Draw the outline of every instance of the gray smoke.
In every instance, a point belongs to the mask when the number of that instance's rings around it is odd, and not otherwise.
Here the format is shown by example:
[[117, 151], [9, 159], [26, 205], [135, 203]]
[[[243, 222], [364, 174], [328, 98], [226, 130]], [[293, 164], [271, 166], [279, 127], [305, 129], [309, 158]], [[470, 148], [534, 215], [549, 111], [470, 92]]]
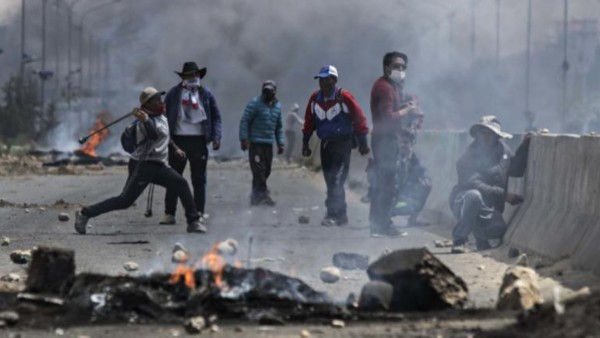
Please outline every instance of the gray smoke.
[[[176, 73], [185, 61], [195, 61], [209, 70], [204, 82], [216, 95], [224, 120], [224, 152], [237, 152], [237, 131], [239, 119], [248, 100], [259, 93], [261, 81], [273, 78], [278, 84], [278, 95], [286, 110], [296, 101], [303, 107], [317, 85], [312, 76], [324, 63], [338, 66], [340, 86], [351, 91], [369, 116], [369, 97], [371, 84], [381, 73], [381, 60], [384, 53], [393, 50], [405, 51], [410, 57], [406, 91], [418, 95], [426, 115], [425, 129], [466, 129], [483, 114], [497, 114], [507, 129], [514, 132], [523, 131], [527, 124], [525, 117], [525, 58], [527, 19], [527, 0], [500, 0], [500, 54], [496, 63], [496, 0], [363, 1], [359, 0], [322, 1], [259, 0], [255, 1], [123, 0], [88, 15], [83, 29], [107, 41], [110, 58], [109, 100], [104, 102], [117, 116], [136, 103], [137, 91], [149, 85], [167, 90], [179, 81]], [[533, 0], [530, 109], [536, 115], [536, 125], [558, 130], [561, 103], [562, 21], [563, 0]], [[599, 41], [597, 21], [588, 21], [589, 34], [582, 33], [583, 20], [596, 20], [592, 15], [600, 11], [600, 1], [570, 2], [569, 85], [569, 122], [584, 124], [594, 117], [595, 87], [587, 75], [599, 61], [595, 51]], [[2, 79], [18, 70], [20, 1], [11, 0], [3, 16], [5, 52], [0, 58], [2, 65]], [[28, 50], [39, 56], [40, 4], [30, 3], [28, 10]], [[82, 0], [75, 6], [76, 18], [101, 2]], [[58, 46], [63, 73], [65, 68], [65, 26]], [[49, 19], [49, 40], [55, 41], [53, 13]], [[85, 61], [91, 54], [84, 48], [84, 79], [87, 75]], [[49, 59], [53, 60], [54, 46], [50, 46]]]

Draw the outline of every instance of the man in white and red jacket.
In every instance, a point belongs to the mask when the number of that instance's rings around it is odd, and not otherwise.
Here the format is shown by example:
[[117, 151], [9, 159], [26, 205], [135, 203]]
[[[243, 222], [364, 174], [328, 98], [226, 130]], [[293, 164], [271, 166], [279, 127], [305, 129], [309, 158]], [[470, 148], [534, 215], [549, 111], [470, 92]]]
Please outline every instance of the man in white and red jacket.
[[327, 197], [325, 203], [328, 212], [321, 224], [325, 226], [344, 225], [348, 223], [347, 210], [344, 186], [348, 173], [352, 148], [358, 143], [358, 149], [361, 155], [367, 155], [370, 151], [367, 142], [367, 135], [369, 131], [364, 113], [350, 92], [337, 86], [338, 76], [337, 69], [331, 65], [325, 65], [314, 78], [319, 80], [319, 90], [313, 93], [310, 98], [305, 111], [305, 121], [303, 131], [303, 156], [311, 156], [309, 141], [314, 131], [321, 140], [320, 152], [322, 169], [327, 187]]

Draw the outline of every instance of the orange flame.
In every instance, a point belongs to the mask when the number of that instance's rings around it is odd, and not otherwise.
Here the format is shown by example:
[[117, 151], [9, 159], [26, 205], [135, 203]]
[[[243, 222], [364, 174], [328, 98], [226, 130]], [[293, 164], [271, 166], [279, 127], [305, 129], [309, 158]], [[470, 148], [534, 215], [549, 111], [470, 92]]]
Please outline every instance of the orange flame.
[[192, 267], [186, 267], [183, 263], [178, 265], [178, 266], [174, 272], [171, 276], [168, 282], [170, 284], [178, 284], [183, 277], [184, 284], [187, 288], [191, 289], [195, 288], [196, 283], [195, 282], [194, 272]]
[[218, 254], [218, 243], [216, 243], [206, 255], [204, 255], [198, 264], [202, 268], [211, 270], [213, 272], [215, 280], [214, 280], [216, 287], [222, 288], [222, 284], [223, 270], [226, 264], [225, 260]]
[[[109, 129], [104, 129], [96, 134], [92, 135], [87, 141], [79, 150], [81, 152], [89, 156], [93, 157], [97, 157], [96, 151], [96, 147], [107, 137], [109, 133]], [[90, 130], [90, 133], [100, 129], [105, 126], [105, 120], [107, 120], [110, 114], [107, 112], [103, 112], [98, 115], [95, 122], [93, 126]]]

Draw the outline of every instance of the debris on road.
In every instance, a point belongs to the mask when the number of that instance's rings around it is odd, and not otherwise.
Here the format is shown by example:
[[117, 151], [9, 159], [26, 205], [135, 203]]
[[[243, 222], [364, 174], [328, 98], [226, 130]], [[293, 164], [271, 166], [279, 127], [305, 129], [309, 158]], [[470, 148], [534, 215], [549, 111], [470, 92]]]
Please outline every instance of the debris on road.
[[0, 321], [2, 321], [10, 325], [14, 325], [18, 322], [20, 318], [19, 314], [15, 311], [4, 311], [0, 312]]
[[529, 265], [528, 257], [526, 253], [523, 253], [519, 255], [515, 262], [516, 267], [517, 266], [528, 267]]
[[130, 261], [131, 262], [125, 262], [123, 266], [126, 271], [130, 272], [137, 271], [139, 268], [139, 264], [138, 264], [134, 262]]
[[367, 268], [368, 277], [373, 281], [383, 281], [392, 285], [394, 291], [390, 307], [390, 311], [428, 311], [452, 308], [461, 308], [466, 304], [468, 297], [468, 288], [463, 279], [456, 275], [445, 265], [425, 248], [398, 250], [381, 257]]
[[196, 316], [198, 317], [194, 317], [187, 319], [184, 323], [184, 327], [186, 331], [190, 334], [197, 334], [202, 332], [206, 327], [206, 322], [203, 316]]
[[333, 266], [346, 270], [366, 270], [369, 265], [369, 256], [354, 253], [338, 252], [333, 255]]
[[0, 276], [0, 281], [9, 282], [17, 282], [21, 281], [21, 277], [18, 274], [14, 273], [10, 273], [1, 277]]
[[309, 331], [307, 330], [302, 330], [300, 333], [300, 338], [307, 338], [311, 337], [311, 335]]
[[434, 246], [437, 248], [451, 248], [453, 245], [452, 241], [450, 240], [434, 240]]
[[298, 219], [299, 224], [309, 224], [310, 222], [310, 217], [306, 215], [300, 215]]
[[187, 250], [181, 243], [177, 242], [174, 246], [172, 250], [172, 254], [171, 261], [174, 263], [183, 263], [187, 262], [189, 258], [189, 254]]
[[335, 283], [340, 280], [341, 272], [338, 268], [334, 267], [325, 267], [327, 268], [323, 268], [320, 272], [320, 278], [323, 282], [328, 283]]
[[33, 293], [60, 294], [64, 284], [75, 276], [75, 264], [74, 251], [66, 249], [43, 247], [39, 247], [32, 251], [31, 263], [29, 267], [29, 272], [26, 284], [26, 291]]
[[18, 264], [26, 264], [30, 262], [32, 257], [32, 255], [31, 250], [16, 250], [10, 253], [10, 258], [13, 263]]
[[370, 311], [389, 311], [394, 291], [392, 285], [383, 281], [369, 281], [362, 288], [358, 303], [358, 307], [363, 310]]
[[345, 322], [343, 320], [335, 319], [331, 321], [331, 326], [335, 328], [344, 328], [345, 326]]
[[237, 253], [237, 249], [239, 245], [237, 241], [234, 239], [229, 238], [224, 241], [220, 242], [217, 247], [217, 251], [220, 255], [227, 256], [233, 256]]
[[188, 261], [189, 257], [189, 256], [185, 251], [181, 250], [178, 250], [172, 253], [171, 261], [174, 263], [184, 263]]
[[42, 303], [47, 304], [57, 305], [61, 306], [65, 304], [65, 300], [63, 298], [57, 297], [47, 296], [31, 293], [20, 293], [17, 295], [17, 299], [27, 300], [29, 301]]
[[541, 295], [538, 283], [538, 275], [533, 269], [521, 266], [510, 266], [505, 272], [499, 293], [497, 309], [502, 310], [527, 310], [531, 309], [535, 306], [543, 303], [543, 299]]
[[59, 221], [64, 222], [68, 222], [70, 219], [70, 217], [68, 213], [59, 213], [58, 218]]
[[12, 240], [8, 237], [6, 236], [3, 236], [1, 240], [1, 244], [0, 245], [2, 246], [6, 246], [10, 245], [11, 241]]

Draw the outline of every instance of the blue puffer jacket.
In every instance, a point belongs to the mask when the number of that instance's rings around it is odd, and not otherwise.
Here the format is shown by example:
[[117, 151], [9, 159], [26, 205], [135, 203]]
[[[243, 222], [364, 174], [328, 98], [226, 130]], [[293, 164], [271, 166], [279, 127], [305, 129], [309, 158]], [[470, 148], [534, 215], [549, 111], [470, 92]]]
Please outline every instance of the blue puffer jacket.
[[281, 104], [277, 101], [273, 106], [269, 106], [262, 98], [262, 96], [256, 96], [246, 106], [244, 113], [240, 122], [239, 135], [240, 141], [247, 140], [251, 143], [272, 144], [276, 141], [279, 146], [284, 146], [284, 140], [282, 128], [282, 121]]
[[[220, 142], [221, 138], [221, 115], [215, 99], [212, 93], [206, 87], [200, 87], [199, 92], [199, 98], [202, 103], [207, 116], [207, 119], [202, 122], [202, 124], [206, 138], [207, 144], [213, 141]], [[165, 98], [166, 110], [166, 114], [171, 135], [175, 129], [175, 124], [180, 110], [182, 85], [179, 84], [170, 89]]]

